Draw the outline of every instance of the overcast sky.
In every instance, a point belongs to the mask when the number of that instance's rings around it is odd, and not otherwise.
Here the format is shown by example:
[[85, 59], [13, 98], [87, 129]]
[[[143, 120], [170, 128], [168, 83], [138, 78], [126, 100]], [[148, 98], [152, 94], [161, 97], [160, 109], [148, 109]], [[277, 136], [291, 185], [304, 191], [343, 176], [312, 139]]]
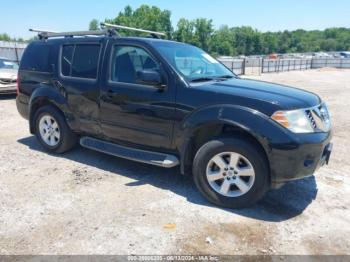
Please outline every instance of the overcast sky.
[[106, 18], [113, 18], [128, 4], [135, 8], [142, 4], [155, 5], [163, 9], [169, 9], [172, 13], [172, 21], [175, 26], [179, 18], [183, 17], [190, 19], [201, 17], [213, 19], [215, 27], [225, 24], [232, 26], [248, 25], [262, 31], [292, 30], [301, 28], [306, 30], [319, 29], [330, 27], [350, 27], [350, 0], [268, 0], [243, 0], [239, 1], [229, 0], [147, 0], [142, 1], [138, 0], [52, 0], [2, 0], [0, 6], [1, 18], [0, 33], [7, 33], [11, 36], [28, 38], [34, 35], [28, 32], [28, 28], [50, 29], [55, 31], [86, 30], [91, 19], [96, 18], [102, 21]]

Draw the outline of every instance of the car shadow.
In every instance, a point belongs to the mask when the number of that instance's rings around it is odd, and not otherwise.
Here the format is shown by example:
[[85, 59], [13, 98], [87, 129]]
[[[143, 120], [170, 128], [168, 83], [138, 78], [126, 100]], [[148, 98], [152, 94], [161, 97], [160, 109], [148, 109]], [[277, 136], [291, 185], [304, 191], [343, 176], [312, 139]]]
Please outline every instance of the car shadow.
[[[120, 175], [129, 177], [137, 181], [124, 185], [130, 187], [135, 187], [147, 184], [160, 188], [171, 191], [186, 198], [190, 202], [195, 204], [219, 208], [211, 204], [199, 193], [190, 177], [181, 175], [178, 168], [167, 169], [134, 162], [100, 153], [77, 146], [74, 150], [62, 155], [52, 155], [55, 157], [64, 158]], [[251, 218], [272, 222], [279, 222], [287, 220], [301, 214], [316, 197], [317, 193], [317, 185], [314, 176], [304, 179], [291, 182], [279, 189], [269, 191], [261, 201], [251, 207], [243, 209], [230, 209], [222, 208], [222, 210]], [[33, 135], [17, 141], [33, 150], [46, 153]]]

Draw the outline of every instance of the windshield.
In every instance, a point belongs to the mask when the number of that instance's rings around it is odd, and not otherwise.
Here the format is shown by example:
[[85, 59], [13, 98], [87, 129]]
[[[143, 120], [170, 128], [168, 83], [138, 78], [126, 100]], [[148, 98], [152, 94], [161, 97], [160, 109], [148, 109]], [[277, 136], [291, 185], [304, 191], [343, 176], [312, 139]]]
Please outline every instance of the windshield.
[[18, 69], [18, 65], [16, 63], [9, 60], [4, 59], [0, 59], [0, 69]]
[[171, 42], [169, 43], [159, 42], [153, 43], [159, 51], [176, 70], [188, 81], [193, 82], [198, 80], [203, 81], [208, 81], [219, 78], [232, 78], [236, 76], [228, 69], [211, 56], [200, 49], [196, 47], [190, 45]]

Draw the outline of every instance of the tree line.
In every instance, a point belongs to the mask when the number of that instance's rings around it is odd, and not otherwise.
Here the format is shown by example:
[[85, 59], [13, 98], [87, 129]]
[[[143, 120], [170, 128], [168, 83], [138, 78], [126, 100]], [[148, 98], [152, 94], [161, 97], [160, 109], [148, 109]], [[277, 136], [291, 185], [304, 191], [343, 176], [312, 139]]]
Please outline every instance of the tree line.
[[0, 41], [12, 41], [21, 42], [25, 42], [23, 38], [11, 38], [8, 34], [4, 33], [2, 34], [0, 34]]
[[[308, 31], [300, 29], [293, 31], [286, 30], [281, 32], [261, 32], [249, 26], [231, 27], [224, 25], [215, 30], [212, 19], [201, 18], [190, 20], [183, 18], [178, 21], [176, 28], [173, 28], [171, 21], [171, 12], [168, 10], [162, 10], [155, 6], [142, 5], [134, 11], [130, 6], [126, 6], [115, 18], [104, 20], [106, 22], [141, 28], [156, 31], [162, 31], [166, 33], [168, 38], [170, 39], [195, 45], [214, 55], [236, 56], [237, 55], [255, 55], [275, 53], [309, 52], [330, 51], [341, 51], [350, 50], [350, 28], [331, 28], [323, 30], [316, 30]], [[90, 29], [98, 29], [99, 22], [95, 19], [90, 22]], [[125, 36], [136, 33], [124, 32]]]
[[[224, 25], [216, 30], [211, 19], [199, 18], [192, 20], [181, 18], [174, 29], [171, 20], [171, 12], [168, 10], [162, 10], [156, 6], [142, 5], [134, 10], [128, 5], [115, 18], [105, 19], [106, 22], [156, 31], [161, 31], [167, 33], [167, 38], [195, 45], [216, 56], [221, 55], [227, 56], [248, 55], [255, 55], [277, 53], [311, 52], [328, 51], [350, 51], [350, 28], [331, 28], [323, 30], [316, 30], [308, 31], [300, 29], [295, 31], [265, 32], [261, 32], [249, 26], [231, 27]], [[21, 38], [15, 39], [6, 34], [0, 34], [0, 41], [24, 41]], [[99, 22], [94, 18], [89, 25], [89, 29], [94, 30], [99, 29]], [[135, 35], [134, 32], [123, 31], [123, 35]], [[27, 41], [35, 39], [35, 37]]]

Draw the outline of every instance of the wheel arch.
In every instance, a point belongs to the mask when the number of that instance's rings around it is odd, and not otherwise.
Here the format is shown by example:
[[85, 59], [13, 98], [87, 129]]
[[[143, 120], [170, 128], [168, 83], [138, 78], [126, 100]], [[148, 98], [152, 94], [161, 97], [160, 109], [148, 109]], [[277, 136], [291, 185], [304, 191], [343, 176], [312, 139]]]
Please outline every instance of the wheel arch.
[[216, 137], [223, 136], [231, 136], [240, 137], [258, 146], [265, 157], [269, 167], [270, 165], [269, 157], [270, 147], [270, 137], [273, 132], [269, 133], [272, 129], [275, 133], [277, 127], [270, 121], [267, 116], [250, 109], [237, 106], [227, 105], [229, 106], [224, 106], [208, 108], [201, 112], [198, 112], [190, 117], [181, 125], [183, 128], [179, 137], [178, 135], [177, 146], [180, 153], [181, 165], [181, 173], [184, 174], [190, 173], [191, 168], [194, 157], [201, 145]]
[[33, 134], [35, 131], [35, 125], [34, 118], [36, 113], [38, 109], [44, 106], [48, 106], [49, 105], [57, 109], [64, 116], [67, 121], [68, 126], [74, 130], [74, 128], [76, 125], [73, 115], [69, 108], [65, 97], [57, 91], [49, 87], [45, 86], [41, 86], [35, 90], [32, 95], [29, 102], [29, 122], [30, 132]]

